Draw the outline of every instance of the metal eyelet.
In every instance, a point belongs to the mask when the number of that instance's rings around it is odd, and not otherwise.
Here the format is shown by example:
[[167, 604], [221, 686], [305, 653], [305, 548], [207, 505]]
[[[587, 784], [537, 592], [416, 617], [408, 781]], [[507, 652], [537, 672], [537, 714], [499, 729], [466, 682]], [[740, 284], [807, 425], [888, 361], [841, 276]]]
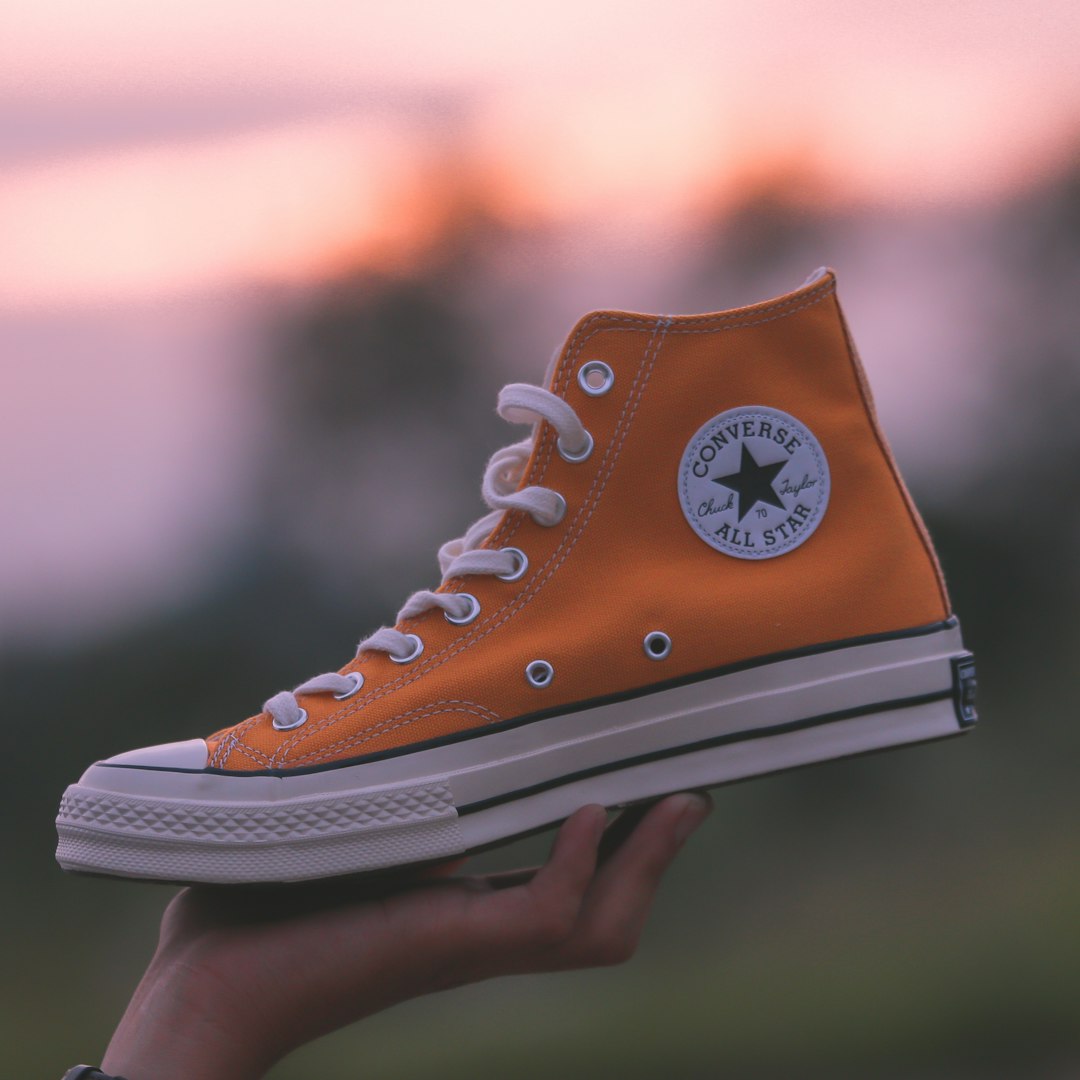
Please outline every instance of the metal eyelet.
[[518, 560], [518, 565], [516, 569], [505, 574], [494, 575], [501, 581], [512, 582], [521, 578], [525, 573], [528, 567], [528, 559], [524, 552], [520, 549], [515, 547], [507, 547], [499, 550], [510, 553]]
[[392, 653], [388, 653], [391, 660], [396, 663], [401, 664], [409, 663], [419, 657], [423, 651], [424, 647], [422, 639], [416, 634], [408, 634], [407, 637], [412, 643], [413, 647], [411, 652], [405, 656], [401, 657], [397, 656]]
[[652, 660], [663, 660], [670, 654], [672, 646], [671, 638], [666, 634], [660, 631], [652, 631], [645, 636], [643, 643], [644, 652]]
[[530, 684], [537, 688], [545, 688], [552, 682], [554, 670], [551, 664], [544, 660], [534, 660], [527, 665], [525, 671], [525, 677]]
[[552, 519], [538, 523], [546, 527], [552, 527], [561, 523], [565, 516], [567, 511], [567, 504], [565, 498], [560, 494], [555, 492], [558, 501], [556, 505], [556, 510]]
[[360, 690], [364, 684], [364, 677], [362, 673], [358, 672], [349, 672], [344, 677], [351, 679], [353, 683], [352, 687], [340, 693], [333, 695], [334, 699], [340, 701], [345, 700], [356, 694]]
[[469, 605], [469, 609], [464, 615], [458, 616], [454, 616], [448, 611], [444, 611], [444, 618], [450, 623], [456, 625], [465, 625], [472, 622], [480, 613], [480, 603], [474, 595], [469, 593], [458, 593], [457, 596], [468, 601]]
[[581, 388], [587, 395], [597, 397], [606, 394], [611, 388], [614, 382], [614, 373], [609, 365], [601, 361], [595, 360], [585, 363], [578, 371], [578, 381]]
[[298, 718], [293, 723], [287, 724], [280, 724], [275, 717], [272, 721], [272, 726], [275, 730], [282, 731], [292, 730], [299, 727], [307, 721], [308, 715], [306, 710], [300, 709]]
[[567, 450], [564, 446], [560, 438], [557, 442], [557, 448], [560, 455], [563, 459], [571, 463], [578, 463], [586, 460], [592, 453], [594, 446], [594, 441], [592, 435], [586, 429], [585, 434], [586, 442], [584, 448], [576, 453]]

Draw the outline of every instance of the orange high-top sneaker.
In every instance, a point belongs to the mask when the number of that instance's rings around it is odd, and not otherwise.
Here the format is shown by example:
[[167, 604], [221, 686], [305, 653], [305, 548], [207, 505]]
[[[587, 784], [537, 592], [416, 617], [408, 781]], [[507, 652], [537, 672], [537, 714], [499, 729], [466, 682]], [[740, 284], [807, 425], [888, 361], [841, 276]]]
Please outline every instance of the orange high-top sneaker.
[[963, 646], [931, 543], [890, 455], [838, 306], [833, 274], [819, 270], [802, 288], [778, 300], [718, 314], [671, 318], [602, 311], [581, 319], [559, 355], [545, 387], [514, 384], [500, 394], [501, 416], [534, 425], [532, 436], [493, 455], [482, 486], [491, 513], [439, 552], [443, 584], [410, 597], [395, 623], [362, 641], [355, 660], [267, 700], [263, 712], [212, 736], [136, 750], [96, 763], [62, 797], [57, 858], [65, 869], [176, 881], [251, 882], [317, 878], [451, 857], [561, 820], [586, 802], [613, 806], [808, 763], [961, 732], [975, 721], [973, 661]]

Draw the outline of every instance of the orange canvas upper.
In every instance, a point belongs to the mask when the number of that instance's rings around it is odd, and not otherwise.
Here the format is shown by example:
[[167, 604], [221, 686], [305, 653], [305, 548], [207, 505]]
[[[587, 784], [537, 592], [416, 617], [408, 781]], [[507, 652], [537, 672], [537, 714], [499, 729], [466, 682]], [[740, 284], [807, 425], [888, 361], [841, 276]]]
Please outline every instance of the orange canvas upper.
[[[380, 652], [365, 653], [340, 670], [364, 672], [365, 687], [345, 702], [323, 693], [301, 698], [310, 719], [296, 730], [276, 731], [263, 713], [210, 738], [211, 765], [238, 771], [308, 766], [348, 759], [781, 651], [931, 623], [948, 617], [949, 603], [932, 548], [876, 423], [861, 367], [851, 347], [830, 274], [778, 300], [718, 314], [662, 317], [616, 312], [596, 312], [578, 322], [562, 351], [548, 388], [569, 401], [596, 440], [587, 462], [571, 464], [554, 452], [554, 431], [542, 424], [522, 484], [547, 486], [564, 495], [569, 509], [559, 526], [543, 527], [521, 512], [507, 512], [484, 546], [515, 545], [528, 554], [529, 571], [515, 583], [484, 575], [455, 579], [444, 587], [474, 593], [482, 612], [469, 626], [454, 626], [436, 609], [397, 627], [421, 636], [426, 648], [416, 661], [401, 666]], [[792, 414], [813, 431], [828, 459], [832, 487], [824, 519], [804, 544], [776, 558], [748, 562], [715, 550], [694, 534], [680, 508], [676, 477], [686, 444], [703, 424], [726, 409], [761, 404]], [[595, 398], [582, 393], [575, 376], [583, 361], [603, 359], [616, 373], [611, 392]], [[672, 654], [660, 665], [643, 654], [642, 638], [658, 628], [672, 637]], [[549, 686], [537, 690], [523, 676], [527, 663], [547, 659], [557, 673]]]

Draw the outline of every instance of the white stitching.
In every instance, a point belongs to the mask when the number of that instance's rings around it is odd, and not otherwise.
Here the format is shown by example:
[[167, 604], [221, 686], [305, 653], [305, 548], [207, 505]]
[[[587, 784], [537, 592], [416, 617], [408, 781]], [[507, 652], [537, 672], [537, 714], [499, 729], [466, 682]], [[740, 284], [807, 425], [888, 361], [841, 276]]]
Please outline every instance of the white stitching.
[[[403, 717], [441, 706], [453, 706], [454, 708], [441, 711], [460, 711], [471, 712], [494, 723], [502, 719], [500, 714], [476, 702], [465, 699], [446, 699], [438, 701], [429, 702], [402, 713], [397, 714], [387, 719], [378, 721], [373, 727], [365, 728], [359, 732], [348, 735], [327, 747], [310, 753], [320, 752], [348, 743], [358, 734], [370, 733], [374, 737], [383, 733], [384, 725], [391, 724]], [[275, 763], [284, 763], [285, 757], [281, 755], [281, 747], [273, 758]]]
[[[359, 746], [389, 733], [399, 728], [436, 715], [458, 713], [476, 716], [490, 723], [497, 723], [502, 717], [480, 705], [477, 709], [465, 708], [436, 708], [432, 706], [424, 706], [399, 714], [375, 728], [364, 729], [334, 743], [305, 755], [301, 755], [291, 761], [293, 765], [300, 765], [319, 760], [323, 758], [336, 756], [336, 752], [350, 745]], [[454, 705], [454, 702], [443, 702], [438, 704]]]
[[[432, 668], [430, 662], [442, 654], [434, 654], [421, 662], [421, 667], [414, 668], [412, 680], [403, 674], [320, 721], [314, 728], [300, 731], [286, 739], [275, 755], [287, 756], [292, 747], [330, 724], [349, 717], [368, 704], [405, 685]], [[589, 340], [598, 333], [623, 327], [634, 332], [643, 332], [653, 324], [651, 320], [626, 318], [585, 334], [587, 327], [606, 318], [605, 313], [597, 313], [585, 321], [578, 329], [573, 340], [569, 342], [566, 360], [560, 373], [560, 388], [566, 388], [567, 373]], [[525, 516], [519, 512], [509, 511], [486, 543], [491, 547], [500, 546], [516, 534]], [[536, 480], [542, 479], [549, 464], [554, 442], [550, 431], [545, 431], [541, 438], [547, 441], [542, 464], [539, 447], [530, 476]], [[241, 722], [219, 746], [217, 756], [228, 742], [229, 751], [244, 734], [261, 718], [259, 714]], [[454, 642], [456, 644], [466, 639], [513, 604], [513, 599], [507, 605], [483, 619]]]
[[[525, 607], [563, 562], [587, 525], [610, 476], [632, 422], [670, 319], [662, 318], [656, 322], [644, 354], [643, 365], [636, 375], [616, 427], [616, 439], [606, 450], [594, 482], [564, 539], [537, 576], [532, 579], [527, 590], [510, 601], [472, 634], [459, 639], [440, 653], [434, 654], [423, 668], [377, 688], [362, 702], [322, 720], [319, 727], [310, 732], [307, 737], [344, 718], [365, 705], [414, 682], [418, 678], [437, 668], [456, 655], [480, 641]], [[303, 741], [298, 737], [283, 745], [277, 756], [279, 760], [285, 761], [294, 746]]]
[[[698, 316], [675, 316], [656, 319], [628, 316], [613, 318], [604, 312], [596, 314], [582, 324], [569, 347], [560, 374], [558, 391], [565, 391], [575, 362], [593, 336], [607, 331], [645, 332], [651, 325], [653, 336], [646, 348], [647, 380], [666, 334], [704, 334], [749, 327], [786, 318], [819, 303], [835, 291], [835, 280], [831, 279], [802, 296], [806, 302], [791, 307], [793, 300], [781, 300], [758, 309], [758, 316], [773, 310], [777, 313], [764, 318], [758, 317], [732, 323], [736, 313]], [[434, 654], [409, 676], [402, 675], [346, 708], [323, 719], [317, 727], [298, 732], [281, 746], [274, 757], [285, 762], [294, 746], [332, 725], [351, 716], [369, 703], [406, 686], [480, 640], [526, 606], [567, 556], [592, 516], [595, 504], [568, 542], [567, 550], [543, 579], [535, 579], [529, 590], [508, 603], [485, 622], [504, 615], [478, 635], [479, 625], [439, 654]], [[530, 478], [535, 482], [543, 479], [551, 462], [554, 440], [550, 430], [543, 434], [544, 444], [537, 452]], [[508, 512], [488, 543], [492, 546], [503, 543], [516, 534], [525, 519], [521, 512]], [[218, 746], [213, 760], [220, 760], [239, 744], [241, 738], [261, 717], [254, 716], [238, 725]], [[672, 328], [672, 323], [690, 321], [706, 324], [700, 328]], [[596, 494], [597, 502], [610, 477], [606, 477]], [[640, 393], [627, 423], [632, 422], [640, 399]], [[629, 397], [617, 424], [621, 423], [631, 401]], [[605, 321], [604, 325], [585, 333], [592, 324]], [[656, 345], [651, 362], [647, 359], [654, 340]], [[619, 451], [625, 438], [627, 428], [619, 439]]]

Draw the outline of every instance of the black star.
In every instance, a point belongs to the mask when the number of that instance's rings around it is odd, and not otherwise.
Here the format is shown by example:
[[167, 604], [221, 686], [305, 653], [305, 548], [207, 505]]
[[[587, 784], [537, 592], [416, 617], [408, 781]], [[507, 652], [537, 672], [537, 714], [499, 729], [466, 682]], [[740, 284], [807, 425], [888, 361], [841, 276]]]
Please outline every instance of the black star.
[[745, 443], [742, 443], [740, 472], [723, 477], [712, 478], [714, 482], [728, 487], [737, 492], [739, 497], [738, 519], [740, 523], [758, 501], [763, 502], [782, 509], [786, 509], [772, 485], [777, 474], [786, 466], [787, 462], [780, 462], [772, 465], [760, 466], [756, 461]]

